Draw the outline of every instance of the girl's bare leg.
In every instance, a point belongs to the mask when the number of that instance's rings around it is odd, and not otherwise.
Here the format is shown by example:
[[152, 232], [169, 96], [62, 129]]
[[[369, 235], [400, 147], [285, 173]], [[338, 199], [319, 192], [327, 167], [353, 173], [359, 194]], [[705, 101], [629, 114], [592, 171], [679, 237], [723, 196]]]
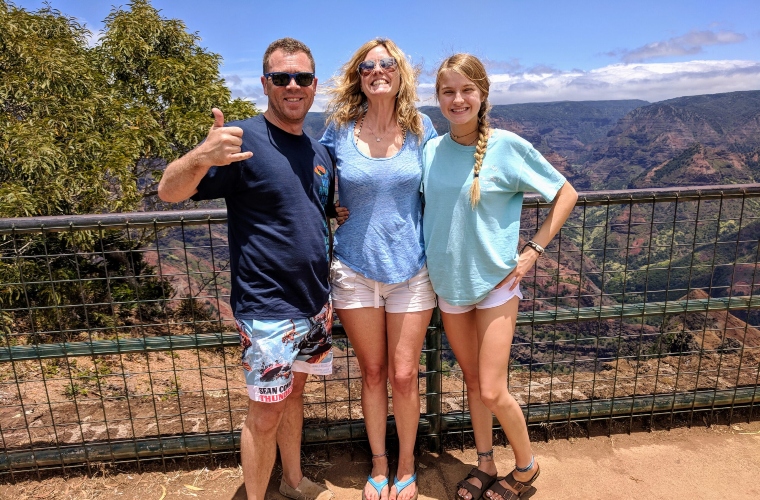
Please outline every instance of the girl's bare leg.
[[[484, 453], [492, 450], [493, 442], [493, 417], [492, 413], [481, 400], [478, 371], [479, 359], [479, 347], [477, 343], [476, 310], [460, 314], [449, 314], [441, 312], [446, 336], [462, 371], [467, 390], [468, 403], [476, 446], [477, 452]], [[492, 476], [497, 474], [496, 465], [492, 458], [478, 459], [478, 469]], [[458, 496], [467, 500], [471, 500], [472, 496], [468, 490], [462, 488], [457, 491]], [[482, 487], [481, 481], [476, 478], [472, 478], [468, 481], [478, 488]]]
[[[528, 467], [533, 456], [526, 423], [520, 406], [509, 392], [507, 382], [510, 353], [516, 322], [519, 298], [515, 297], [505, 304], [494, 308], [476, 310], [476, 320], [480, 351], [479, 356], [480, 399], [496, 416], [503, 428], [515, 455], [515, 459], [517, 467]], [[537, 471], [535, 467], [524, 473], [514, 471], [514, 477], [519, 481], [529, 481]], [[492, 495], [492, 500], [501, 500], [500, 495]], [[508, 485], [502, 480], [503, 485], [509, 489]]]

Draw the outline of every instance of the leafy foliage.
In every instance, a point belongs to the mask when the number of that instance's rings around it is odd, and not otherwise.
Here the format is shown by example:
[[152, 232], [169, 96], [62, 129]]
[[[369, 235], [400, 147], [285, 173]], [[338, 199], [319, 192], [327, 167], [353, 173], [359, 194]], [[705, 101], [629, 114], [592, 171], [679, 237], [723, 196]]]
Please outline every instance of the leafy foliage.
[[220, 56], [200, 48], [198, 34], [187, 33], [181, 21], [162, 18], [148, 0], [133, 0], [126, 11], [115, 7], [105, 21], [105, 32], [95, 47], [87, 45], [92, 33], [74, 19], [48, 7], [32, 13], [0, 0], [0, 145], [0, 216], [7, 217], [109, 212], [134, 210], [145, 196], [153, 194], [164, 163], [182, 155], [202, 139], [211, 123], [210, 107], [220, 106], [231, 120], [256, 114], [254, 105], [231, 97], [219, 73]]
[[[219, 106], [231, 121], [258, 113], [252, 103], [232, 98], [219, 73], [220, 56], [200, 47], [197, 33], [188, 33], [182, 21], [162, 18], [148, 0], [132, 0], [125, 9], [116, 6], [105, 20], [104, 33], [92, 46], [92, 33], [76, 20], [48, 6], [32, 13], [4, 0], [0, 0], [0, 217], [44, 216], [129, 211], [154, 206], [155, 188], [165, 164], [187, 152], [202, 139], [213, 122], [209, 109]], [[143, 241], [131, 239], [122, 233], [106, 231], [103, 235], [86, 232], [52, 233], [42, 236], [0, 236], [0, 335], [22, 330], [37, 332], [35, 341], [72, 340], [84, 331], [107, 330], [150, 319], [166, 312], [163, 301], [175, 292], [169, 283], [158, 277], [137, 249]]]
[[136, 184], [131, 177], [130, 167], [139, 157], [139, 148], [129, 134], [120, 136], [134, 124], [121, 114], [127, 105], [109, 87], [105, 76], [95, 69], [93, 52], [87, 48], [88, 31], [76, 21], [48, 8], [32, 13], [1, 3], [0, 9], [0, 105], [0, 215], [7, 217], [97, 212], [107, 209], [118, 210], [134, 207], [138, 200]]
[[256, 109], [251, 103], [240, 99], [230, 100], [231, 95], [219, 73], [220, 55], [207, 51], [198, 45], [200, 38], [197, 33], [187, 33], [183, 21], [161, 18], [157, 10], [146, 0], [133, 0], [129, 10], [114, 9], [105, 20], [105, 31], [100, 44], [95, 50], [101, 71], [108, 77], [112, 89], [129, 102], [129, 111], [140, 116], [141, 121], [138, 128], [130, 128], [141, 147], [140, 159], [133, 167], [134, 178], [144, 181], [143, 194], [153, 195], [164, 164], [186, 153], [205, 137], [211, 122], [210, 111], [213, 106], [222, 107], [228, 120], [236, 120], [256, 115]]

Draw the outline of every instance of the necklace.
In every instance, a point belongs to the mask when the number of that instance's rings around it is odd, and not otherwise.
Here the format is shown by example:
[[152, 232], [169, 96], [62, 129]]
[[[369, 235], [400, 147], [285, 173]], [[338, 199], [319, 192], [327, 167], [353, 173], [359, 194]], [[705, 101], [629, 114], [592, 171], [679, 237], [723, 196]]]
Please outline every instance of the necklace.
[[381, 137], [378, 137], [374, 132], [371, 126], [368, 123], [368, 127], [370, 131], [370, 132], [375, 138], [376, 142], [380, 142], [381, 140], [385, 138], [389, 131], [385, 131], [387, 132]]
[[[387, 136], [391, 129], [392, 128], [387, 129], [385, 134], [384, 134], [380, 137], [377, 136], [372, 128], [368, 123], [367, 125], [370, 132], [375, 138], [376, 142], [379, 142]], [[367, 113], [365, 112], [363, 117], [362, 118], [362, 126]]]
[[357, 129], [356, 128], [355, 137], [355, 141], [357, 145], [359, 140], [359, 139], [366, 115], [366, 113], [364, 113]]
[[470, 135], [478, 131], [478, 128], [477, 128], [472, 131], [466, 134], [461, 135], [457, 135], [453, 134], [454, 133], [450, 131], [450, 136], [454, 139], [458, 139], [469, 136]]
[[454, 142], [463, 146], [472, 146], [474, 145], [478, 142], [479, 136], [476, 136], [472, 141], [468, 142], [460, 142], [458, 139], [462, 137], [466, 137], [466, 135], [470, 135], [471, 134], [466, 134], [463, 136], [453, 136], [450, 132], [450, 136]]
[[[356, 144], [358, 144], [359, 139], [364, 123], [366, 116], [366, 111], [362, 116], [361, 120], [357, 129], [356, 128], [355, 137]], [[382, 137], [378, 137], [374, 132], [368, 123], [368, 127], [370, 131], [375, 138], [376, 142], [379, 142], [388, 135], [388, 130]], [[404, 145], [406, 138], [406, 132], [403, 128], [401, 129], [402, 135], [402, 149]]]

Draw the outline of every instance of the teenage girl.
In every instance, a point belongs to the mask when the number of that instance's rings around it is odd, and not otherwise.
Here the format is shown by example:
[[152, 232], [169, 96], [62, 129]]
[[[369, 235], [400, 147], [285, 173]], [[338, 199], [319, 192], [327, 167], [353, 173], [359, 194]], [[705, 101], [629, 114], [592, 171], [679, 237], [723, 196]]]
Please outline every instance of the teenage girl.
[[[529, 489], [539, 474], [539, 465], [533, 454], [522, 410], [508, 390], [507, 377], [510, 352], [521, 294], [519, 284], [567, 219], [578, 199], [574, 188], [525, 140], [510, 132], [489, 127], [488, 114], [489, 81], [482, 62], [470, 54], [456, 54], [443, 62], [437, 73], [436, 94], [443, 115], [449, 121], [450, 132], [427, 142], [423, 155], [423, 189], [425, 204], [423, 227], [429, 275], [437, 297], [447, 338], [463, 372], [478, 455], [478, 465], [457, 486], [457, 497], [464, 500], [476, 500], [482, 496], [492, 500], [516, 499]], [[548, 216], [532, 239], [519, 249], [519, 226], [523, 195], [527, 191], [537, 191], [553, 204]], [[492, 445], [492, 412], [498, 418], [514, 451], [516, 466], [508, 475], [498, 480]]]

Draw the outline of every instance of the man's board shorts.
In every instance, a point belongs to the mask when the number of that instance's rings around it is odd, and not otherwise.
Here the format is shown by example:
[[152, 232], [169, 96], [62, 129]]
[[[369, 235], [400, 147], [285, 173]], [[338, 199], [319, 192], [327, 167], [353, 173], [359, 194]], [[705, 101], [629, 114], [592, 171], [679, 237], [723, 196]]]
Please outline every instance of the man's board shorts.
[[332, 336], [333, 310], [328, 302], [316, 316], [309, 318], [286, 320], [235, 319], [240, 336], [242, 349], [242, 362], [249, 396], [252, 401], [272, 403], [283, 401], [292, 391], [293, 371], [317, 375], [328, 375], [332, 373]]

